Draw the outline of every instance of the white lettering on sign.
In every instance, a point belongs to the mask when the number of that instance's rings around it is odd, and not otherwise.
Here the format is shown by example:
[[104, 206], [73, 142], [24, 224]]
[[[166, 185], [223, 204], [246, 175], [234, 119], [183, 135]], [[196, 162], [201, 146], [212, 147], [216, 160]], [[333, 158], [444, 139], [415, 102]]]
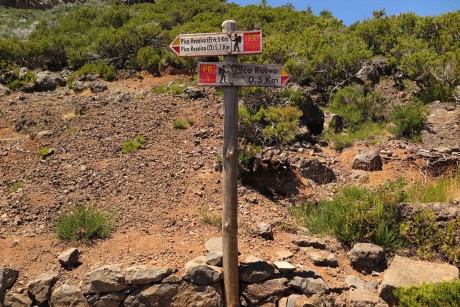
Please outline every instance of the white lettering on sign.
[[283, 86], [290, 77], [289, 73], [280, 65], [266, 64], [242, 64], [215, 62], [217, 63], [199, 63], [198, 80], [199, 85], [232, 86], [255, 86], [278, 87]]
[[201, 56], [237, 55], [262, 53], [262, 32], [257, 30], [257, 31], [238, 32], [228, 33], [215, 33], [193, 34], [181, 34], [172, 42], [170, 46], [177, 55], [186, 57]]

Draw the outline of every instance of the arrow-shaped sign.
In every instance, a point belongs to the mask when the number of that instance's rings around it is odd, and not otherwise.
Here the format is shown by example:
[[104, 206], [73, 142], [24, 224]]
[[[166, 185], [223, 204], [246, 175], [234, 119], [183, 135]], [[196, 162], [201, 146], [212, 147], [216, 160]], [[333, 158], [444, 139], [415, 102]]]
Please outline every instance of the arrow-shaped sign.
[[262, 31], [239, 31], [238, 32], [228, 33], [212, 33], [190, 34], [180, 34], [170, 45], [171, 49], [178, 55], [182, 57], [196, 57], [217, 56], [234, 55], [257, 54], [262, 53]]
[[198, 65], [198, 85], [217, 86], [249, 86], [272, 87], [280, 87], [284, 86], [291, 76], [289, 74], [282, 65], [270, 64], [245, 64], [216, 62], [200, 62]]

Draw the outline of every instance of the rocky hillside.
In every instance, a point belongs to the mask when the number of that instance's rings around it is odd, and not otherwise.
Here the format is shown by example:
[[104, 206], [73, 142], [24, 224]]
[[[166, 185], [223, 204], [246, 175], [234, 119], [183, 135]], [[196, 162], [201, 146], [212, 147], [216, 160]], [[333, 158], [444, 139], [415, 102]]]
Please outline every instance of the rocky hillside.
[[[185, 306], [176, 289], [206, 291], [200, 297], [211, 297], [212, 304], [205, 300], [200, 306], [219, 306], [222, 302], [222, 291], [219, 284], [220, 268], [204, 273], [184, 264], [195, 258], [205, 256], [216, 249], [205, 245], [208, 240], [221, 235], [219, 225], [209, 221], [221, 214], [221, 175], [219, 161], [222, 144], [222, 98], [212, 89], [191, 89], [182, 94], [155, 94], [151, 87], [187, 83], [186, 77], [170, 76], [155, 78], [148, 74], [140, 78], [130, 78], [108, 83], [95, 80], [76, 83], [73, 90], [62, 86], [55, 91], [30, 93], [14, 92], [0, 98], [0, 240], [2, 245], [0, 267], [14, 268], [19, 274], [16, 281], [2, 286], [0, 293], [10, 287], [5, 304], [28, 294], [37, 302], [48, 303], [51, 286], [54, 297], [63, 291], [74, 291], [95, 306], [107, 306], [108, 293], [127, 306], [135, 306], [137, 301], [158, 299], [147, 287], [172, 287], [162, 299], [176, 302], [174, 306]], [[431, 170], [459, 160], [459, 146], [450, 135], [458, 128], [460, 111], [456, 105], [438, 103], [428, 120], [430, 129], [424, 133], [424, 145], [389, 139], [377, 145], [361, 142], [340, 152], [330, 148], [326, 142], [292, 144], [283, 152], [271, 150], [263, 161], [272, 165], [293, 165], [281, 173], [263, 172], [255, 173], [238, 188], [239, 239], [240, 261], [249, 267], [263, 263], [265, 277], [259, 279], [251, 275], [243, 280], [242, 291], [248, 306], [273, 306], [282, 296], [277, 306], [292, 300], [316, 300], [327, 306], [363, 302], [369, 305], [384, 304], [379, 295], [391, 304], [392, 297], [385, 296], [385, 285], [393, 283], [392, 274], [405, 275], [391, 265], [387, 274], [385, 256], [379, 246], [371, 261], [363, 259], [377, 247], [364, 246], [366, 252], [354, 252], [331, 238], [316, 240], [288, 213], [289, 207], [309, 201], [331, 197], [339, 186], [351, 183], [372, 187], [403, 175], [409, 182], [421, 179]], [[75, 204], [94, 202], [98, 208], [113, 212], [116, 223], [115, 232], [107, 239], [78, 245], [79, 255], [78, 265], [67, 267], [55, 256], [77, 245], [59, 239], [55, 236], [55, 220]], [[142, 265], [171, 268], [161, 277], [144, 282], [129, 281], [128, 272], [143, 270], [125, 268]], [[145, 141], [137, 153], [122, 154], [122, 144], [140, 134]], [[438, 268], [425, 263], [395, 261], [397, 265], [418, 271], [440, 272]], [[109, 288], [91, 288], [92, 281], [113, 276], [125, 276]], [[197, 290], [202, 283], [193, 274], [212, 276], [204, 283], [213, 285], [205, 290]], [[175, 129], [172, 124], [177, 118], [188, 122], [187, 129]], [[45, 296], [38, 296], [36, 283], [49, 285]], [[102, 271], [110, 275], [102, 277], [97, 269], [108, 264], [121, 264]], [[36, 152], [43, 147], [50, 149], [46, 157], [40, 157]], [[52, 275], [38, 276], [52, 270]], [[176, 270], [176, 275], [164, 278]], [[437, 114], [445, 118], [441, 123]], [[454, 268], [446, 268], [455, 275]]]

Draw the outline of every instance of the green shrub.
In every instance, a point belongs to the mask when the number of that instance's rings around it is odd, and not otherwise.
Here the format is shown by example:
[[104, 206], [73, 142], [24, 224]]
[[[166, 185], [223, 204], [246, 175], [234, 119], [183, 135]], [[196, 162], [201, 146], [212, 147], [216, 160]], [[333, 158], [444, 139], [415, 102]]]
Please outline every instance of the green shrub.
[[352, 131], [346, 131], [340, 134], [336, 134], [331, 131], [329, 131], [325, 134], [324, 138], [331, 143], [330, 145], [337, 150], [340, 151], [348, 147], [352, 146], [355, 141], [360, 140], [369, 140], [376, 143], [383, 139], [384, 131], [383, 125], [379, 123], [369, 123], [371, 122], [360, 125], [360, 127]]
[[352, 130], [358, 130], [363, 123], [372, 122], [378, 122], [383, 120], [386, 116], [385, 112], [386, 108], [386, 102], [378, 93], [367, 93], [362, 85], [352, 85], [339, 90], [332, 96], [332, 100], [329, 107], [332, 113], [336, 113], [344, 118], [345, 127]]
[[397, 288], [393, 292], [398, 301], [398, 306], [403, 307], [422, 307], [426, 306], [435, 307], [457, 307], [460, 301], [460, 281], [453, 281], [449, 282], [443, 282], [436, 284], [424, 284], [420, 286], [414, 286], [406, 288]]
[[389, 249], [396, 249], [404, 243], [400, 237], [400, 214], [398, 209], [395, 205], [404, 199], [404, 194], [402, 188], [404, 184], [401, 179], [395, 182], [383, 185], [373, 189], [351, 186], [342, 188], [334, 197], [332, 200], [326, 200], [315, 203], [306, 203], [301, 206], [290, 209], [291, 214], [300, 219], [311, 232], [326, 235], [332, 235], [345, 244], [351, 244], [357, 242], [371, 242], [385, 247]]
[[441, 225], [436, 219], [433, 210], [426, 210], [412, 216], [409, 221], [405, 221], [401, 226], [401, 233], [409, 244], [417, 248], [417, 254], [422, 257], [429, 259], [434, 258], [441, 258], [458, 264], [460, 260], [460, 217], [450, 220], [445, 226]]
[[187, 122], [183, 120], [175, 119], [173, 123], [173, 128], [176, 129], [187, 129]]
[[111, 81], [115, 80], [117, 76], [117, 71], [114, 65], [108, 65], [104, 62], [99, 62], [97, 63], [87, 63], [77, 70], [75, 74], [80, 77], [85, 77], [95, 75], [93, 76], [98, 76], [102, 77], [105, 81]]
[[[441, 80], [433, 79], [429, 79], [424, 85], [420, 94], [420, 100], [426, 103], [430, 103], [437, 100], [444, 101], [450, 101], [455, 92], [454, 88], [450, 87], [449, 84]], [[460, 67], [459, 70], [460, 73]]]
[[144, 138], [140, 135], [136, 135], [134, 139], [135, 140], [129, 140], [124, 143], [122, 147], [122, 153], [125, 154], [132, 153], [136, 153], [139, 148], [144, 144]]
[[148, 47], [144, 47], [140, 48], [138, 52], [136, 57], [137, 63], [141, 69], [146, 70], [152, 73], [153, 74], [158, 74], [159, 72], [159, 68], [161, 60], [161, 56], [162, 55], [158, 54], [158, 50], [155, 49], [151, 46], [146, 46]]
[[44, 147], [40, 148], [40, 149], [36, 151], [36, 154], [40, 156], [43, 159], [49, 156], [51, 153], [50, 149], [47, 147]]
[[61, 215], [56, 222], [56, 228], [57, 234], [62, 240], [78, 241], [82, 241], [84, 242], [90, 239], [103, 238], [107, 237], [114, 228], [113, 221], [113, 214], [97, 210], [93, 203], [87, 204], [78, 204], [71, 210]]
[[263, 117], [267, 124], [263, 131], [263, 136], [267, 139], [273, 139], [276, 144], [282, 145], [287, 143], [293, 140], [297, 134], [299, 129], [298, 124], [299, 126], [300, 117], [302, 116], [302, 112], [294, 106], [290, 106], [280, 107], [269, 106], [265, 111], [264, 109]]
[[405, 106], [396, 105], [393, 109], [391, 116], [391, 120], [395, 127], [391, 129], [395, 136], [399, 138], [403, 138], [415, 141], [419, 139], [422, 128], [427, 116], [426, 111], [426, 107], [422, 103], [418, 102], [418, 103], [409, 104]]

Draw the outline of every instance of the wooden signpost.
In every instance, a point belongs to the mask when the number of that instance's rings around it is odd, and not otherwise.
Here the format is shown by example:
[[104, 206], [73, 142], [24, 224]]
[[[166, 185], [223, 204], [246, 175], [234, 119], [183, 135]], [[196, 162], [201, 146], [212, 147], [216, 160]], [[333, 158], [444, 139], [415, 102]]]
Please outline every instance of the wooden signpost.
[[262, 31], [254, 31], [238, 32], [236, 28], [236, 22], [231, 19], [222, 23], [223, 33], [187, 34], [181, 34], [169, 45], [178, 56], [191, 57], [224, 56], [224, 62], [209, 62], [199, 63], [198, 72], [198, 84], [208, 86], [222, 86], [224, 93], [224, 129], [223, 152], [223, 201], [222, 224], [223, 258], [225, 299], [227, 307], [235, 307], [240, 306], [238, 262], [238, 245], [237, 234], [238, 230], [237, 213], [238, 143], [238, 96], [239, 86], [251, 86], [280, 87], [284, 85], [290, 77], [288, 73], [281, 65], [259, 64], [238, 64], [237, 55], [253, 54], [262, 53]]

